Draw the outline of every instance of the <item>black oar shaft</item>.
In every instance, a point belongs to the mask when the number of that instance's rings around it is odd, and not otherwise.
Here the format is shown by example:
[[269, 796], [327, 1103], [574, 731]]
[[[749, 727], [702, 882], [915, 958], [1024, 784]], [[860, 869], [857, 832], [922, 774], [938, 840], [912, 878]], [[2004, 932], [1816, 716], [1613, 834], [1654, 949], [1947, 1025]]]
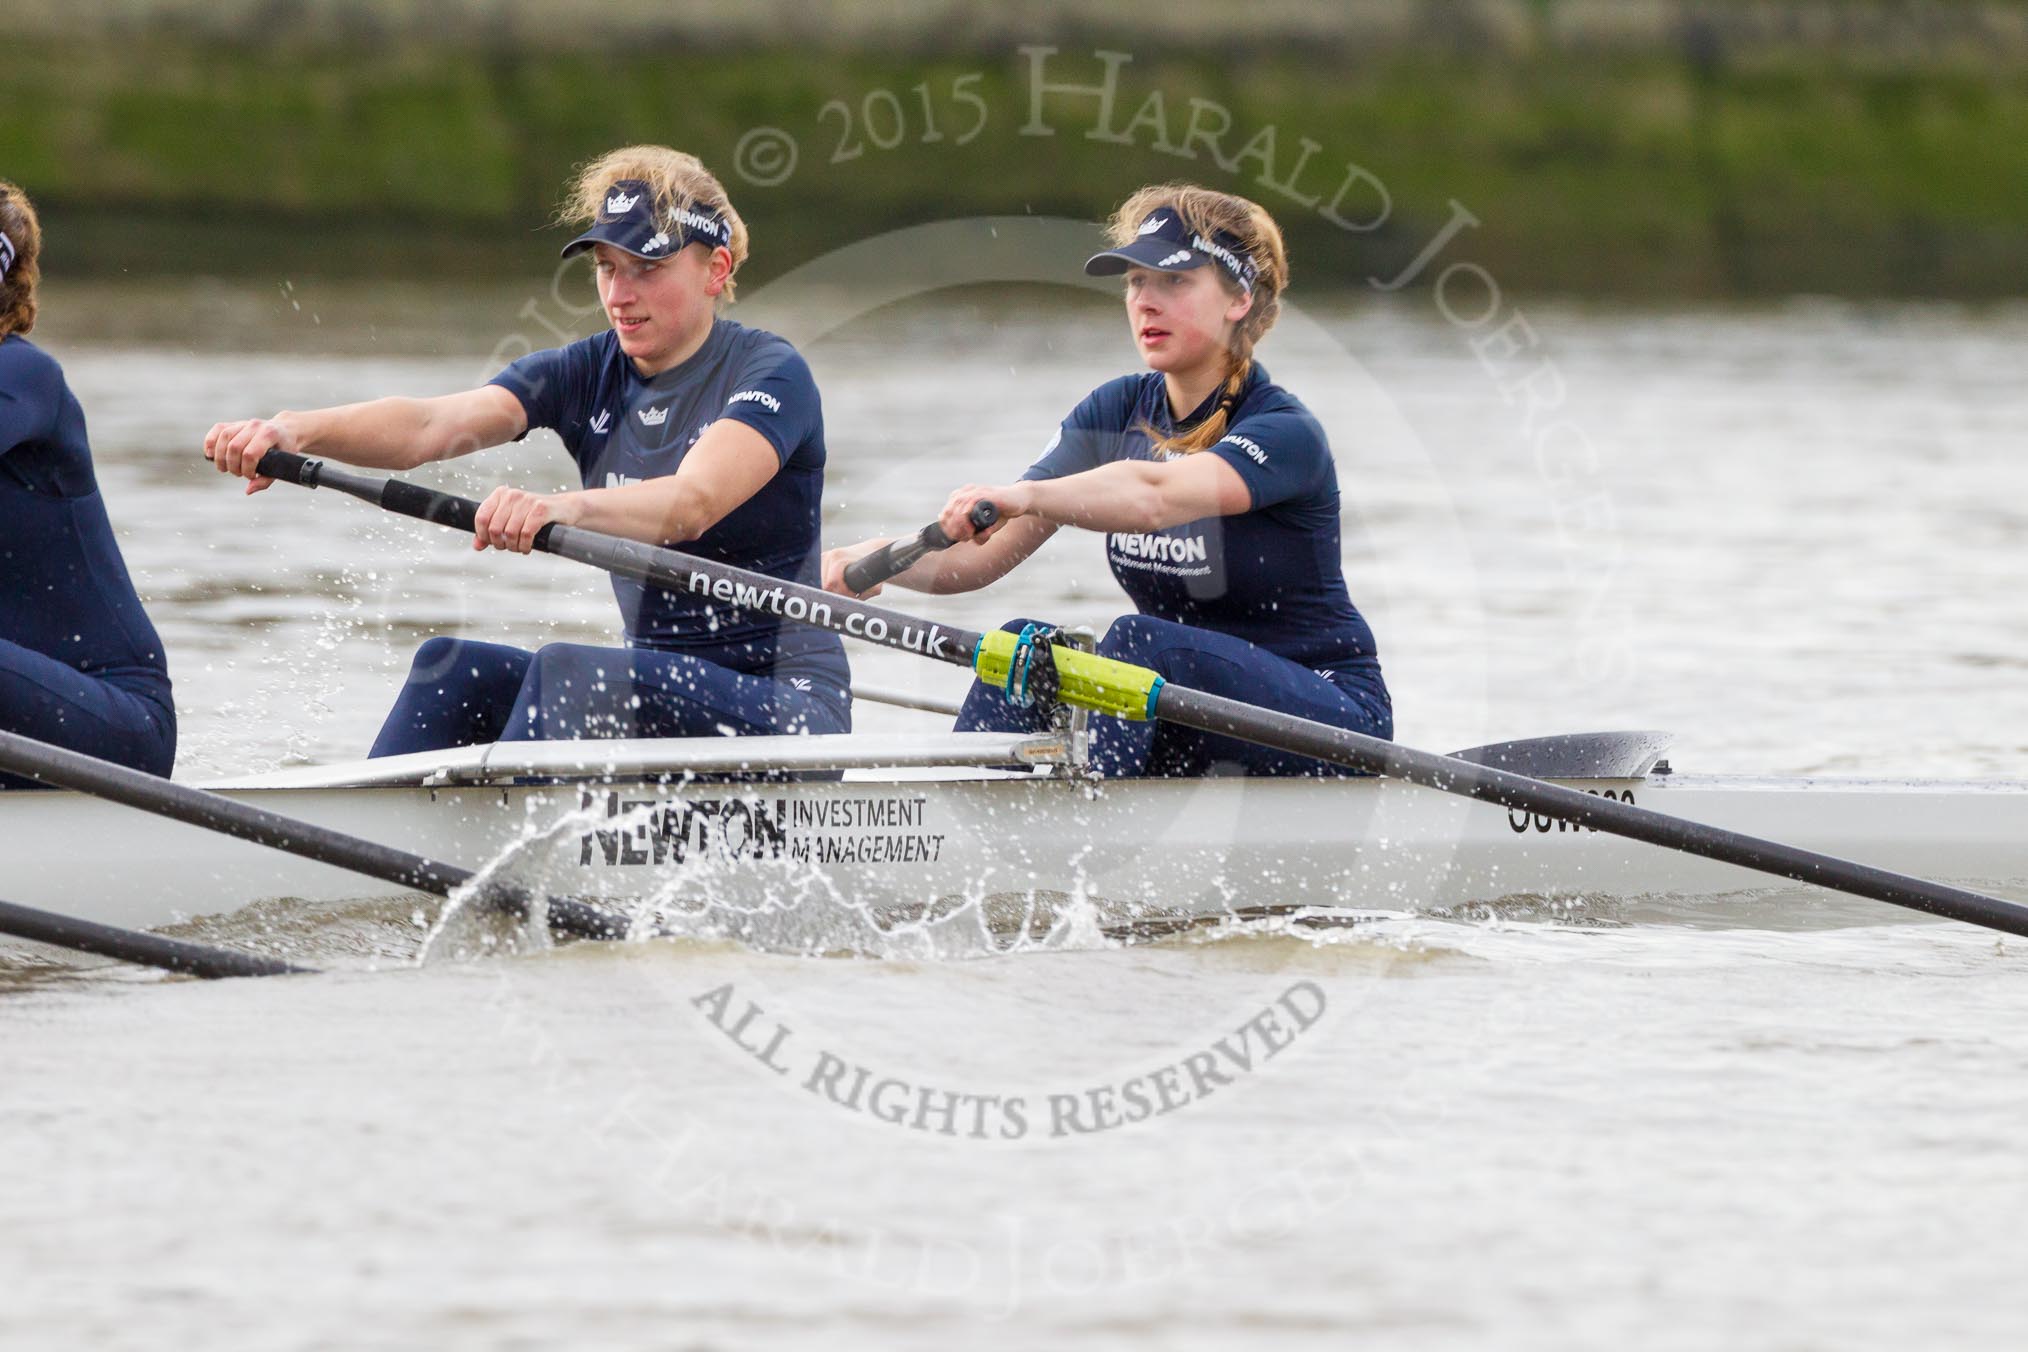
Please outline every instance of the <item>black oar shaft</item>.
[[209, 979], [314, 973], [314, 969], [293, 965], [282, 960], [228, 950], [144, 932], [128, 930], [0, 900], [0, 933], [49, 945]]
[[1562, 821], [1738, 866], [2028, 937], [2028, 907], [1965, 890], [1650, 810], [1487, 766], [1421, 751], [1384, 740], [1167, 683], [1155, 695], [1155, 715], [1164, 720], [1515, 809], [1537, 812]]
[[[981, 636], [975, 631], [925, 621], [903, 613], [762, 574], [648, 544], [552, 523], [536, 533], [534, 548], [674, 592], [699, 595], [729, 606], [765, 613], [970, 669]], [[471, 532], [480, 503], [400, 480], [352, 472], [321, 461], [271, 449], [262, 457], [259, 473], [307, 487], [328, 487], [397, 513]]]
[[[474, 879], [473, 872], [208, 792], [10, 733], [0, 732], [0, 769], [45, 784], [77, 791], [415, 890], [445, 897]], [[625, 920], [576, 900], [551, 898], [547, 900], [549, 924], [578, 937], [609, 938], [625, 934]], [[489, 902], [524, 911], [532, 899], [503, 887], [487, 894]]]

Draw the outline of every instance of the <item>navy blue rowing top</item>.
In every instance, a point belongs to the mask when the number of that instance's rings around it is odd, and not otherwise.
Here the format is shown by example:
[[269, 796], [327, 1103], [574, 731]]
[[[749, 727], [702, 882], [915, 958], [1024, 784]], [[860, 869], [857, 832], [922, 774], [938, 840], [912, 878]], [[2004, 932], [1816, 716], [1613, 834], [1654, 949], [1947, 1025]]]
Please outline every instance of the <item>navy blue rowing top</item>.
[[55, 360], [20, 334], [0, 338], [0, 636], [157, 703], [173, 717], [173, 702], [163, 646], [136, 593], [114, 537], [92, 467], [83, 412]]
[[[1374, 636], [1348, 596], [1342, 572], [1337, 476], [1328, 443], [1314, 416], [1255, 363], [1242, 389], [1224, 437], [1202, 454], [1215, 454], [1236, 469], [1251, 494], [1251, 510], [1230, 516], [1206, 518], [1152, 532], [1111, 532], [1106, 539], [1111, 570], [1141, 613], [1239, 637], [1315, 670], [1377, 655]], [[1179, 425], [1171, 416], [1163, 375], [1150, 372], [1121, 378], [1098, 388], [1076, 406], [1025, 480], [1060, 478], [1122, 459], [1153, 460], [1150, 426], [1166, 437], [1211, 413], [1218, 390]]]
[[[518, 359], [491, 381], [517, 396], [532, 426], [555, 429], [578, 464], [585, 487], [610, 487], [674, 473], [707, 426], [722, 418], [742, 422], [768, 439], [781, 467], [761, 489], [699, 537], [679, 546], [685, 552], [806, 585], [819, 585], [821, 492], [826, 457], [819, 394], [806, 362], [785, 339], [720, 318], [698, 351], [675, 368], [644, 379], [611, 331]], [[673, 593], [615, 576], [613, 584], [630, 646], [689, 653], [750, 674], [820, 675], [842, 686], [849, 680], [841, 640], [834, 634], [782, 622], [763, 612], [701, 595]]]

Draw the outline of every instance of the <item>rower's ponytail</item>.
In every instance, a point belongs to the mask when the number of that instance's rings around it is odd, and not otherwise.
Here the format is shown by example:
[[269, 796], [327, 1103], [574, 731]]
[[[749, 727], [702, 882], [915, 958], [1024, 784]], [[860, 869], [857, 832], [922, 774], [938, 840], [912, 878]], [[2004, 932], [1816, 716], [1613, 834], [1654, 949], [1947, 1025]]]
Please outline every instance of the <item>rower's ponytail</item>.
[[[1245, 198], [1184, 182], [1144, 187], [1120, 205], [1108, 225], [1108, 238], [1116, 246], [1132, 242], [1146, 216], [1162, 207], [1171, 207], [1189, 230], [1208, 238], [1222, 230], [1237, 238], [1256, 268], [1252, 307], [1235, 326], [1227, 359], [1227, 375], [1213, 411], [1194, 427], [1177, 436], [1163, 438], [1148, 429], [1157, 451], [1173, 454], [1195, 453], [1216, 444], [1230, 429], [1232, 414], [1252, 368], [1253, 349], [1277, 321], [1289, 275], [1286, 248], [1279, 227], [1264, 208]], [[1241, 295], [1239, 286], [1222, 267], [1211, 268], [1232, 295]]]
[[1228, 374], [1213, 410], [1193, 428], [1179, 436], [1154, 439], [1154, 449], [1169, 454], [1188, 454], [1207, 449], [1218, 442], [1230, 428], [1231, 416], [1252, 366], [1250, 342], [1242, 342], [1236, 334], [1235, 347], [1228, 360]]

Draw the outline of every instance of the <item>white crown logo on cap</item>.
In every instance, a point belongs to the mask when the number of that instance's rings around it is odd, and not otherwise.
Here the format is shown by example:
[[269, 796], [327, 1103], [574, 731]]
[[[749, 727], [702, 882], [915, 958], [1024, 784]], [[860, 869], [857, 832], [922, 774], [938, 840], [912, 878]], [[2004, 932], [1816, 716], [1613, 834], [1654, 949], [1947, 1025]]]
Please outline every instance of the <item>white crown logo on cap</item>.
[[605, 210], [608, 215], [620, 215], [633, 209], [640, 199], [639, 194], [631, 195], [616, 191], [606, 199]]
[[1138, 234], [1145, 235], [1156, 232], [1168, 224], [1168, 218], [1160, 216], [1155, 216], [1147, 220], [1139, 227]]

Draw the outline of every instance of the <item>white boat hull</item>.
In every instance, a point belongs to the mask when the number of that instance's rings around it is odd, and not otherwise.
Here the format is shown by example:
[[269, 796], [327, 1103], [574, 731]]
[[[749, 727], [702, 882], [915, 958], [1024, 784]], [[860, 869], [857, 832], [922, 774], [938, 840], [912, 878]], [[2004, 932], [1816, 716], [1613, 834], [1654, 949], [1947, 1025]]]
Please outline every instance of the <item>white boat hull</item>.
[[[1722, 921], [1733, 913], [1697, 904], [1726, 894], [1760, 894], [1748, 923], [1789, 924], [1784, 908], [1857, 923], [1900, 913], [1726, 865], [1399, 783], [1368, 779], [1095, 782], [1035, 776], [988, 778], [917, 771], [857, 771], [843, 781], [256, 788], [228, 794], [287, 815], [477, 870], [495, 866], [542, 890], [678, 915], [856, 917], [884, 926], [952, 915], [971, 903], [1059, 913], [1067, 900], [1089, 900], [1103, 924], [1293, 905], [1401, 913], [1526, 897], [1574, 900], [1602, 916], [1641, 917], [1643, 906]], [[7, 862], [1, 898], [117, 925], [153, 929], [279, 897], [322, 901], [399, 895], [399, 889], [274, 850], [64, 792], [0, 794], [0, 847]], [[1729, 779], [1670, 775], [1565, 783], [1663, 812], [1792, 843], [1877, 866], [2021, 897], [2028, 877], [2028, 785]]]

